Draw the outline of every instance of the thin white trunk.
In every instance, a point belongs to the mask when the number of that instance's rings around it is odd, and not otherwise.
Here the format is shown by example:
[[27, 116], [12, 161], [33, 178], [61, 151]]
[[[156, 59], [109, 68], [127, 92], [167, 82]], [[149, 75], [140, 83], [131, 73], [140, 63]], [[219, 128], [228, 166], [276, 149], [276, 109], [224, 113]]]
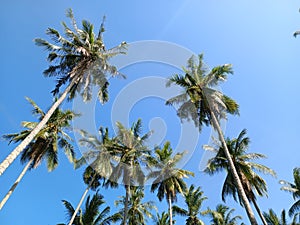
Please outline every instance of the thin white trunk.
[[128, 210], [129, 195], [130, 189], [130, 185], [125, 185], [126, 194], [125, 196], [124, 211], [123, 225], [126, 225], [127, 224]]
[[35, 137], [45, 125], [48, 121], [52, 115], [62, 102], [64, 101], [75, 82], [76, 79], [74, 78], [56, 102], [54, 102], [50, 109], [48, 111], [43, 118], [37, 125], [30, 133], [4, 160], [0, 165], [0, 176], [1, 176], [17, 157]]
[[265, 218], [262, 213], [255, 199], [252, 200], [254, 201], [252, 201], [254, 205], [257, 212], [261, 219], [263, 224], [266, 225], [268, 225], [267, 220], [266, 222]]
[[72, 216], [68, 224], [68, 225], [72, 225], [77, 214], [87, 194], [90, 188], [90, 186], [88, 186], [82, 196]]
[[30, 160], [23, 169], [22, 171], [14, 183], [9, 190], [5, 196], [2, 200], [0, 204], [0, 210], [1, 210], [14, 191], [17, 186], [24, 176], [29, 168], [33, 160]]
[[169, 216], [170, 220], [169, 218], [170, 224], [171, 225], [173, 225], [172, 208], [172, 201], [170, 196], [168, 196], [168, 200], [169, 210]]
[[249, 201], [247, 197], [243, 188], [242, 184], [235, 167], [230, 154], [225, 140], [221, 129], [219, 125], [219, 123], [214, 113], [214, 110], [211, 110], [211, 114], [213, 126], [217, 131], [219, 135], [220, 140], [223, 146], [225, 155], [229, 163], [229, 166], [234, 178], [234, 180], [236, 184], [239, 195], [241, 198], [247, 214], [251, 224], [254, 225], [258, 225]]

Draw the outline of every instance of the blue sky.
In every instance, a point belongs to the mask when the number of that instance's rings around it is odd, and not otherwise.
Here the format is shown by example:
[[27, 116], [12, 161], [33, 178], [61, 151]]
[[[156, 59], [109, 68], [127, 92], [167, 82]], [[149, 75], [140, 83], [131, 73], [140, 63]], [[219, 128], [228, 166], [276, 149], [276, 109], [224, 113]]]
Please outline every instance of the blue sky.
[[[264, 211], [271, 207], [278, 213], [284, 208], [288, 209], [293, 201], [290, 195], [280, 191], [279, 179], [292, 180], [292, 169], [299, 165], [299, 146], [297, 145], [300, 109], [298, 89], [300, 82], [299, 75], [299, 58], [300, 40], [291, 36], [300, 26], [299, 4], [295, 1], [270, 0], [262, 1], [236, 1], [232, 0], [216, 1], [191, 0], [181, 1], [177, 0], [169, 1], [161, 0], [147, 1], [94, 1], [88, 0], [83, 3], [78, 1], [55, 0], [46, 2], [30, 1], [3, 0], [0, 4], [1, 49], [0, 120], [0, 135], [20, 131], [20, 122], [33, 119], [30, 113], [31, 109], [24, 97], [28, 96], [44, 109], [48, 108], [52, 100], [50, 93], [54, 86], [54, 80], [43, 78], [42, 71], [47, 67], [46, 52], [34, 45], [33, 39], [37, 37], [46, 38], [45, 31], [49, 26], [61, 30], [60, 21], [66, 21], [65, 12], [66, 8], [72, 8], [77, 20], [86, 19], [99, 26], [103, 15], [106, 15], [106, 24], [105, 41], [108, 46], [114, 46], [123, 41], [132, 42], [147, 40], [165, 41], [182, 46], [195, 53], [204, 53], [205, 61], [210, 67], [226, 63], [233, 64], [234, 74], [222, 88], [224, 92], [235, 99], [240, 105], [240, 117], [228, 117], [226, 136], [235, 137], [243, 128], [247, 128], [251, 140], [250, 151], [262, 153], [269, 157], [262, 162], [277, 172], [277, 179], [265, 176], [269, 190], [269, 198], [259, 198], [258, 203]], [[48, 173], [44, 164], [34, 171], [28, 173], [4, 208], [0, 213], [0, 224], [28, 225], [53, 224], [65, 222], [65, 212], [60, 200], [65, 199], [76, 205], [85, 187], [81, 179], [82, 169], [75, 171], [62, 154], [59, 167], [53, 173]], [[111, 101], [103, 107], [97, 103], [95, 116], [96, 126], [102, 125], [112, 127], [110, 113], [114, 99], [123, 87], [137, 79], [149, 76], [157, 76], [168, 77], [179, 69], [154, 63], [144, 63], [123, 68], [122, 72], [128, 76], [127, 80], [114, 80], [110, 86]], [[199, 171], [198, 166], [203, 153], [201, 146], [208, 143], [211, 128], [204, 128], [200, 136], [192, 158], [185, 167], [194, 171], [196, 176], [188, 182], [193, 182], [202, 187], [208, 199], [204, 205], [203, 210], [208, 206], [212, 208], [221, 202], [220, 192], [224, 174], [218, 176], [210, 177]], [[166, 108], [162, 100], [154, 98], [141, 100], [132, 110], [129, 120], [134, 121], [139, 117], [144, 118], [145, 133], [152, 118], [159, 117], [165, 119], [168, 128], [165, 139], [176, 141], [179, 134], [175, 128], [181, 127], [173, 109]], [[4, 195], [18, 175], [22, 168], [17, 159], [1, 178], [0, 196]], [[14, 146], [1, 141], [0, 161], [7, 156]], [[113, 201], [123, 193], [123, 189], [112, 192], [104, 192], [109, 203], [113, 208]], [[228, 202], [248, 222], [244, 211], [229, 198]], [[70, 102], [63, 107], [73, 107]], [[173, 129], [169, 123], [176, 122]], [[147, 199], [155, 198], [154, 194]], [[78, 157], [80, 153], [77, 147]]]

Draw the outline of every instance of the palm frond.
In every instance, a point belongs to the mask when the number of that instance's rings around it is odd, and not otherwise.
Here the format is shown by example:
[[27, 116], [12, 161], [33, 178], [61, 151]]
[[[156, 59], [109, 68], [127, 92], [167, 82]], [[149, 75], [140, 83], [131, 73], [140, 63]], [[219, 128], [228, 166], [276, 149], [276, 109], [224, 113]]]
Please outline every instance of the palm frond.
[[25, 97], [26, 99], [33, 107], [34, 108], [32, 112], [33, 112], [34, 115], [39, 115], [41, 119], [43, 117], [44, 117], [45, 114], [41, 109], [33, 100], [28, 97]]
[[68, 219], [71, 219], [72, 215], [74, 214], [75, 210], [71, 204], [71, 203], [65, 200], [62, 200], [63, 203], [66, 209], [66, 212]]
[[293, 36], [296, 38], [300, 33], [300, 31], [295, 31], [297, 32], [294, 32]]

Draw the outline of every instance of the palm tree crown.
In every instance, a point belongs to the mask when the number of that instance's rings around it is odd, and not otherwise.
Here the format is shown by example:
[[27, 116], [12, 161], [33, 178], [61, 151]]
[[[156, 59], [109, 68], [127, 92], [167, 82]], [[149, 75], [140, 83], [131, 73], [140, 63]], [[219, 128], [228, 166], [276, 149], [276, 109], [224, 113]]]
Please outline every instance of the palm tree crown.
[[[119, 214], [115, 214], [111, 216], [109, 216], [110, 211], [110, 207], [106, 206], [102, 211], [99, 211], [99, 209], [105, 202], [102, 195], [98, 194], [98, 192], [96, 192], [96, 193], [91, 199], [89, 195], [88, 197], [85, 204], [85, 209], [78, 212], [72, 224], [73, 225], [108, 225], [112, 223], [116, 222], [120, 220], [120, 216]], [[69, 218], [71, 218], [75, 210], [74, 209], [70, 202], [63, 200], [63, 203], [66, 209], [67, 214]], [[57, 224], [60, 225], [66, 225], [64, 224]]]
[[173, 203], [177, 200], [177, 193], [183, 194], [186, 189], [186, 185], [182, 178], [187, 178], [191, 175], [195, 175], [192, 172], [185, 170], [177, 168], [175, 167], [182, 158], [185, 152], [179, 153], [172, 157], [173, 151], [171, 147], [170, 142], [166, 142], [161, 149], [157, 147], [155, 151], [156, 157], [152, 159], [152, 163], [158, 170], [153, 171], [147, 176], [150, 178], [155, 178], [151, 186], [151, 191], [153, 192], [158, 188], [157, 196], [160, 201], [162, 201], [164, 197], [170, 198]]
[[86, 132], [82, 130], [80, 132], [83, 138], [79, 140], [80, 145], [85, 147], [88, 149], [78, 161], [77, 159], [75, 168], [78, 168], [84, 164], [88, 164], [84, 172], [83, 178], [85, 183], [93, 189], [97, 189], [100, 185], [100, 180], [103, 180], [102, 184], [106, 186], [117, 187], [117, 183], [110, 182], [109, 179], [112, 173], [113, 167], [111, 159], [113, 152], [109, 152], [113, 149], [107, 147], [112, 145], [112, 140], [109, 136], [108, 128], [100, 127], [99, 132], [99, 137], [91, 135]]
[[170, 142], [166, 142], [162, 148], [156, 148], [155, 153], [155, 157], [149, 159], [150, 164], [157, 169], [150, 172], [147, 179], [154, 179], [151, 186], [151, 192], [157, 191], [157, 196], [160, 202], [165, 198], [168, 200], [169, 209], [170, 225], [173, 223], [172, 214], [172, 205], [177, 199], [177, 194], [179, 193], [183, 194], [186, 189], [186, 184], [183, 179], [191, 175], [194, 176], [194, 173], [176, 167], [178, 162], [183, 158], [184, 152], [175, 154], [175, 156], [172, 156], [173, 151], [170, 145]]
[[72, 28], [69, 28], [65, 22], [62, 22], [64, 30], [64, 37], [58, 31], [53, 28], [48, 28], [46, 34], [49, 35], [54, 44], [40, 38], [35, 39], [36, 44], [45, 48], [49, 52], [48, 57], [48, 61], [53, 64], [48, 67], [44, 72], [44, 75], [49, 77], [56, 76], [57, 78], [57, 83], [55, 89], [51, 92], [54, 94], [58, 94], [61, 86], [68, 82], [72, 83], [74, 81], [69, 98], [73, 98], [76, 91], [80, 92], [83, 97], [84, 101], [91, 99], [91, 85], [96, 85], [100, 87], [98, 94], [99, 99], [102, 103], [108, 101], [108, 95], [107, 88], [109, 83], [105, 75], [108, 73], [112, 75], [118, 75], [116, 67], [109, 65], [108, 59], [120, 53], [124, 53], [126, 44], [124, 41], [118, 46], [107, 51], [103, 41], [104, 24], [102, 23], [100, 28], [98, 34], [94, 34], [94, 25], [84, 19], [82, 22], [82, 28], [79, 29], [75, 20], [72, 10], [68, 8], [66, 16], [71, 19]]
[[[153, 216], [151, 212], [151, 211], [155, 209], [156, 211], [156, 208], [153, 201], [142, 202], [142, 201], [144, 197], [144, 188], [141, 186], [133, 186], [131, 187], [130, 188], [130, 195], [128, 207], [128, 225], [137, 225], [135, 224], [145, 225], [147, 220], [146, 221], [147, 216], [148, 218], [152, 218]], [[116, 201], [116, 206], [120, 205], [118, 204], [125, 205], [125, 197], [121, 197], [123, 199]], [[121, 214], [124, 214], [124, 209], [125, 208], [121, 209]]]
[[282, 190], [292, 193], [293, 198], [295, 201], [289, 210], [289, 215], [291, 216], [297, 213], [300, 213], [300, 167], [296, 168], [294, 168], [293, 171], [294, 183], [292, 183], [282, 180], [281, 179], [280, 184], [284, 185], [281, 187], [281, 191]]
[[269, 209], [269, 212], [268, 213], [264, 212], [264, 217], [265, 217], [268, 224], [269, 225], [287, 225], [286, 215], [285, 210], [282, 210], [281, 217], [279, 218], [274, 211], [275, 210]]
[[177, 206], [173, 206], [173, 210], [175, 214], [178, 214], [187, 217], [186, 221], [186, 225], [204, 225], [203, 221], [199, 220], [200, 211], [203, 201], [207, 199], [208, 198], [203, 196], [203, 191], [201, 191], [199, 187], [195, 189], [194, 185], [191, 185], [188, 190], [184, 193], [185, 204], [187, 205], [187, 209], [184, 209]]
[[216, 206], [216, 210], [213, 210], [209, 209], [204, 212], [204, 215], [208, 215], [211, 219], [211, 225], [236, 225], [238, 224], [238, 220], [241, 220], [242, 218], [240, 215], [232, 217], [232, 215], [235, 210], [233, 209], [231, 209], [227, 206], [220, 204]]
[[168, 213], [164, 212], [160, 213], [162, 214], [157, 213], [156, 217], [154, 219], [155, 225], [170, 225], [170, 221]]
[[145, 143], [151, 134], [151, 131], [141, 136], [142, 128], [142, 121], [138, 118], [137, 122], [133, 123], [130, 129], [127, 129], [124, 125], [117, 121], [117, 134], [114, 138], [110, 146], [108, 146], [109, 151], [113, 154], [112, 161], [113, 159], [114, 168], [110, 180], [116, 182], [122, 177], [122, 183], [129, 186], [135, 184], [141, 185], [144, 183], [145, 175], [142, 168], [143, 165], [147, 166], [147, 160], [149, 156], [150, 152], [148, 148]]
[[231, 65], [227, 64], [215, 67], [209, 72], [203, 61], [203, 54], [199, 54], [199, 65], [196, 64], [194, 57], [191, 57], [188, 61], [187, 68], [183, 68], [185, 75], [180, 75], [176, 74], [169, 79], [167, 86], [169, 86], [173, 83], [183, 88], [184, 92], [181, 94], [170, 99], [165, 103], [168, 105], [180, 105], [177, 111], [178, 116], [182, 119], [193, 120], [196, 126], [201, 130], [203, 124], [207, 125], [211, 124], [211, 114], [213, 110], [218, 118], [222, 118], [226, 117], [225, 111], [231, 114], [238, 114], [238, 104], [233, 100], [219, 91], [215, 89], [219, 84], [227, 79], [227, 74], [231, 74], [233, 73]]

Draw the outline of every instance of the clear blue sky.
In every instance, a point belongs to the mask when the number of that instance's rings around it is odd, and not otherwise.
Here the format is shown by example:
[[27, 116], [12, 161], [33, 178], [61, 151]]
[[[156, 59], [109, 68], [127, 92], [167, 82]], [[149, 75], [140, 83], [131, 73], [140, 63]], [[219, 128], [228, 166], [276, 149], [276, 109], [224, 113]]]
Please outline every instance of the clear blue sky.
[[[44, 78], [42, 72], [47, 66], [45, 51], [34, 45], [33, 40], [36, 36], [46, 38], [45, 31], [49, 26], [61, 30], [60, 21], [66, 21], [65, 12], [66, 8], [72, 8], [78, 21], [85, 18], [99, 27], [103, 14], [107, 17], [105, 39], [107, 46], [114, 46], [122, 41], [131, 42], [146, 40], [168, 41], [182, 46], [196, 53], [204, 53], [206, 63], [212, 67], [220, 64], [229, 63], [233, 64], [234, 74], [222, 88], [225, 93], [233, 97], [240, 105], [240, 117], [230, 117], [227, 126], [226, 136], [235, 137], [243, 128], [247, 128], [251, 142], [250, 151], [262, 153], [268, 156], [262, 163], [274, 169], [278, 175], [277, 179], [266, 176], [269, 190], [269, 198], [259, 198], [258, 203], [264, 211], [272, 207], [278, 214], [283, 208], [288, 209], [293, 201], [290, 195], [279, 190], [278, 180], [283, 179], [292, 181], [292, 169], [299, 165], [299, 148], [297, 141], [299, 137], [300, 111], [298, 90], [300, 83], [299, 73], [300, 39], [292, 36], [293, 32], [300, 28], [300, 15], [296, 1], [270, 0], [263, 1], [253, 0], [241, 1], [229, 0], [217, 1], [189, 0], [119, 1], [88, 1], [80, 2], [62, 0], [44, 1], [30, 1], [3, 0], [0, 4], [1, 49], [0, 118], [0, 135], [20, 131], [20, 121], [33, 119], [30, 113], [31, 109], [24, 97], [27, 96], [35, 100], [43, 109], [47, 109], [52, 100], [50, 93], [54, 86], [53, 80]], [[65, 221], [65, 212], [60, 200], [65, 199], [76, 205], [85, 187], [81, 178], [82, 170], [74, 171], [62, 154], [59, 167], [53, 173], [48, 173], [44, 164], [37, 169], [28, 173], [4, 208], [0, 213], [0, 224], [10, 225], [51, 225]], [[185, 167], [195, 172], [196, 176], [192, 181], [202, 187], [208, 199], [205, 203], [203, 209], [209, 206], [213, 208], [221, 201], [220, 192], [224, 174], [211, 177], [200, 172], [198, 168], [203, 151], [200, 146], [207, 143], [211, 128], [207, 128], [201, 133], [197, 147], [192, 158]], [[171, 70], [150, 63], [140, 66], [126, 68], [122, 71], [129, 77], [126, 81], [113, 81], [110, 89], [112, 94], [110, 103], [102, 108], [97, 104], [97, 124], [111, 127], [110, 110], [114, 98], [122, 87], [134, 80], [146, 76], [161, 76], [168, 77]], [[138, 117], [144, 118], [145, 129], [152, 117], [166, 117], [166, 110], [175, 118], [174, 110], [164, 108], [163, 101], [152, 99], [145, 99], [133, 109], [130, 121], [134, 120]], [[0, 193], [1, 199], [22, 169], [18, 158], [0, 179]], [[4, 159], [15, 146], [0, 142], [0, 161]], [[125, 191], [121, 189], [113, 192], [104, 192], [107, 200], [113, 209], [113, 201]], [[243, 210], [230, 199], [226, 202], [248, 221]], [[165, 139], [175, 140], [179, 134], [169, 128]], [[149, 110], [145, 110], [146, 105], [157, 104], [157, 112], [151, 114]], [[155, 195], [150, 195], [147, 199], [155, 198]], [[72, 105], [65, 103], [65, 108]]]

